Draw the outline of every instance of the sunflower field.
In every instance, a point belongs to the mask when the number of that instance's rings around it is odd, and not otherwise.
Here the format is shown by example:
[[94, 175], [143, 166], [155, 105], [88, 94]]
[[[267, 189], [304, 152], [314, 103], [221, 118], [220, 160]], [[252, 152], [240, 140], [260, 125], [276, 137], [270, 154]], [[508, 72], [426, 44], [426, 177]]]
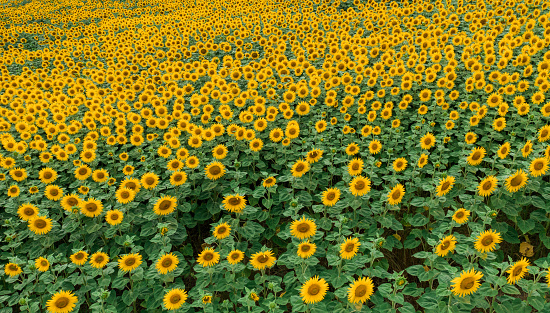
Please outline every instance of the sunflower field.
[[0, 312], [217, 312], [292, 312], [507, 313], [550, 312], [550, 99], [550, 0], [541, 0], [111, 0], [15, 0], [0, 4]]

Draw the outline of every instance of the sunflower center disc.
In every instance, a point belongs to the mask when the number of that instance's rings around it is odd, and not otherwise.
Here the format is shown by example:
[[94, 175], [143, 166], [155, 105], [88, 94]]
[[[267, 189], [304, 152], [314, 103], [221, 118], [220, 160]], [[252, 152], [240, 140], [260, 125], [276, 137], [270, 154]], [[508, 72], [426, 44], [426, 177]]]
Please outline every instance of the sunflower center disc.
[[36, 221], [35, 220], [34, 226], [40, 229], [47, 227], [46, 226], [46, 222], [40, 219]]
[[179, 302], [181, 298], [181, 296], [179, 295], [174, 295], [170, 297], [170, 302], [173, 304], [175, 304]]
[[515, 187], [520, 185], [523, 181], [522, 177], [519, 175], [515, 176], [510, 182], [510, 185]]
[[484, 246], [488, 246], [492, 244], [493, 242], [493, 241], [492, 237], [489, 236], [484, 238], [483, 239], [481, 242]]
[[55, 306], [59, 308], [65, 308], [69, 303], [69, 299], [65, 297], [61, 297], [55, 302]]
[[203, 260], [209, 261], [213, 259], [214, 257], [215, 256], [211, 253], [206, 253], [203, 258], [205, 259]]
[[316, 295], [320, 292], [320, 287], [317, 285], [315, 284], [311, 286], [308, 289], [308, 294], [315, 296]]
[[305, 223], [301, 223], [303, 224], [300, 224], [297, 228], [299, 232], [304, 233], [308, 232], [310, 229], [309, 225]]
[[166, 268], [167, 267], [171, 266], [173, 262], [172, 261], [170, 258], [166, 258], [168, 259], [164, 259], [162, 262], [162, 266]]
[[471, 289], [474, 285], [475, 281], [475, 279], [471, 277], [467, 277], [469, 278], [466, 278], [461, 282], [460, 287], [465, 290]]
[[365, 285], [361, 285], [357, 287], [355, 291], [355, 296], [357, 297], [361, 297], [365, 295], [367, 291], [367, 287]]
[[346, 252], [350, 252], [353, 251], [354, 247], [354, 244], [352, 243], [350, 243], [346, 245], [345, 250]]

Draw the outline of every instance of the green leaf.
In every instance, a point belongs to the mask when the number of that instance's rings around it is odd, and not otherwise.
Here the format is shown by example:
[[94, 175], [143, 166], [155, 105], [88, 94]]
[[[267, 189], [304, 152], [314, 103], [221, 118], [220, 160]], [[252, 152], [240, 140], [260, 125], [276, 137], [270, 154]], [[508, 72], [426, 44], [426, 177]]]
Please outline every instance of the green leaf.
[[426, 293], [417, 300], [417, 303], [422, 307], [428, 310], [435, 309], [438, 307], [439, 303], [442, 299], [436, 295], [435, 291], [431, 291], [431, 292]]
[[505, 285], [504, 285], [499, 289], [503, 292], [507, 294], [514, 295], [520, 294], [519, 290], [514, 286], [512, 285], [507, 284]]
[[532, 219], [524, 220], [520, 220], [522, 219], [518, 220], [518, 226], [523, 233], [526, 234], [536, 226], [534, 221]]

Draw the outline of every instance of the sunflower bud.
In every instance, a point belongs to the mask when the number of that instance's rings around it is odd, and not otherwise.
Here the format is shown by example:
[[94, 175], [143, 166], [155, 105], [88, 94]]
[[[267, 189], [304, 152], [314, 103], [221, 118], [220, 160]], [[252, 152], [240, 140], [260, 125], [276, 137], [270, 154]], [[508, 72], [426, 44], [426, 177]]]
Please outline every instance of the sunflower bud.
[[21, 305], [25, 305], [27, 304], [27, 300], [26, 298], [22, 298], [19, 300], [19, 304]]
[[488, 212], [487, 215], [488, 217], [495, 218], [497, 216], [498, 212], [494, 210], [492, 210]]
[[274, 285], [271, 281], [268, 285], [268, 288], [272, 290], [274, 287]]
[[10, 236], [6, 236], [5, 240], [8, 242], [10, 242], [12, 239], [12, 237]]
[[297, 207], [298, 203], [296, 199], [292, 199], [291, 203], [290, 203], [292, 207]]
[[101, 298], [104, 299], [104, 300], [108, 298], [110, 293], [111, 292], [107, 291], [104, 290], [101, 295]]
[[238, 168], [241, 166], [241, 163], [239, 162], [235, 162], [234, 165], [237, 169]]
[[127, 241], [126, 241], [122, 244], [127, 247], [131, 245], [131, 242]]
[[277, 306], [278, 305], [274, 302], [270, 302], [269, 305], [270, 309], [275, 309]]

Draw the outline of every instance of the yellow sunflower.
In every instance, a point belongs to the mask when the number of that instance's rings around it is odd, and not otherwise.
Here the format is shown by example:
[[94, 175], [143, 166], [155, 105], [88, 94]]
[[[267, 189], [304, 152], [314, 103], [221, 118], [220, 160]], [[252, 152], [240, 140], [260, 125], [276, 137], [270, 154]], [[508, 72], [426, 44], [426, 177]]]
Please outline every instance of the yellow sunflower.
[[417, 164], [419, 168], [423, 168], [428, 162], [428, 155], [424, 154], [422, 154], [419, 159]]
[[228, 152], [228, 150], [226, 146], [222, 144], [220, 144], [213, 148], [212, 153], [213, 157], [219, 160], [224, 159], [226, 156]]
[[362, 176], [355, 176], [350, 182], [349, 188], [351, 193], [355, 196], [362, 196], [368, 193], [371, 189], [371, 183], [370, 179]]
[[516, 173], [507, 178], [505, 182], [506, 189], [510, 192], [516, 192], [525, 186], [528, 180], [528, 176], [522, 169], [518, 169]]
[[363, 160], [358, 158], [355, 158], [349, 162], [348, 165], [348, 172], [350, 176], [356, 176], [361, 174], [363, 170], [363, 164], [364, 164]]
[[522, 278], [524, 277], [524, 275], [530, 270], [526, 267], [530, 265], [529, 261], [525, 258], [523, 256], [520, 260], [515, 263], [511, 267], [507, 272], [509, 275], [507, 279], [508, 283], [512, 285], [516, 283]]
[[453, 283], [452, 292], [456, 295], [463, 297], [466, 295], [469, 295], [473, 293], [479, 288], [480, 284], [479, 280], [483, 277], [483, 274], [472, 269], [469, 271], [463, 271], [461, 275], [450, 281]]
[[315, 163], [315, 162], [319, 161], [323, 154], [323, 150], [317, 149], [316, 149], [309, 151], [307, 154], [306, 161], [311, 164]]
[[455, 181], [455, 177], [451, 176], [448, 176], [444, 179], [440, 180], [439, 184], [437, 187], [437, 196], [440, 197], [445, 195], [451, 190], [453, 186]]
[[223, 239], [229, 236], [231, 231], [231, 228], [229, 224], [227, 223], [222, 223], [215, 227], [213, 234], [213, 236], [219, 240]]
[[73, 294], [72, 291], [65, 291], [61, 290], [55, 293], [50, 300], [47, 301], [47, 311], [54, 313], [67, 313], [72, 312], [76, 305], [78, 301], [78, 297]]
[[56, 180], [57, 176], [58, 176], [56, 171], [51, 168], [47, 167], [39, 171], [39, 179], [45, 184], [49, 184]]
[[166, 309], [171, 310], [176, 310], [178, 309], [184, 304], [188, 297], [188, 295], [186, 291], [182, 289], [176, 288], [177, 289], [172, 289], [166, 293], [163, 299], [163, 302]]
[[128, 254], [123, 256], [119, 258], [118, 262], [118, 266], [121, 271], [126, 272], [132, 271], [136, 269], [142, 262], [142, 256], [138, 253], [134, 253], [132, 254]]
[[231, 212], [237, 213], [241, 213], [246, 206], [246, 199], [238, 194], [234, 195], [231, 195], [225, 196], [223, 201], [222, 202], [224, 206], [224, 210], [225, 209]]
[[173, 212], [177, 206], [177, 200], [175, 197], [171, 196], [164, 196], [160, 198], [159, 198], [155, 204], [153, 209], [155, 214], [160, 215], [165, 215], [169, 214]]
[[374, 292], [374, 285], [372, 281], [369, 277], [364, 277], [356, 280], [351, 284], [348, 290], [348, 301], [354, 304], [357, 303], [365, 303], [371, 296]]
[[69, 212], [71, 212], [73, 207], [79, 207], [82, 202], [82, 199], [75, 194], [70, 194], [64, 196], [61, 201], [61, 205], [63, 209]]
[[70, 256], [71, 261], [76, 265], [80, 266], [83, 265], [87, 262], [88, 258], [88, 253], [82, 250], [75, 253]]
[[320, 277], [316, 276], [311, 278], [303, 284], [301, 288], [300, 295], [303, 301], [308, 304], [312, 303], [316, 303], [323, 300], [329, 287], [327, 282], [323, 279], [318, 279]]
[[94, 198], [90, 198], [86, 201], [81, 202], [81, 213], [88, 217], [95, 217], [100, 215], [103, 210], [103, 205], [100, 200], [98, 200]]
[[123, 188], [119, 188], [116, 192], [116, 198], [118, 203], [126, 204], [131, 202], [134, 200], [135, 196], [135, 192], [132, 190], [128, 188], [122, 187]]
[[35, 260], [35, 267], [36, 267], [38, 271], [43, 272], [47, 271], [49, 269], [50, 263], [47, 259], [43, 257], [40, 257]]
[[141, 186], [143, 186], [145, 188], [150, 190], [155, 188], [158, 185], [159, 181], [159, 177], [155, 173], [149, 172], [150, 173], [145, 173], [141, 178]]
[[405, 189], [403, 185], [402, 184], [398, 184], [387, 194], [389, 204], [392, 205], [396, 205], [400, 203], [405, 193]]
[[465, 223], [470, 215], [471, 212], [468, 210], [463, 209], [465, 208], [460, 208], [453, 214], [452, 218], [456, 223], [461, 224]]
[[58, 201], [63, 195], [63, 189], [56, 185], [48, 185], [45, 190], [45, 194], [48, 199], [54, 201]]
[[92, 172], [91, 168], [86, 165], [81, 165], [83, 166], [78, 167], [74, 172], [76, 179], [81, 180], [86, 180], [92, 173]]
[[315, 235], [316, 231], [316, 225], [314, 221], [315, 220], [307, 219], [304, 215], [301, 219], [293, 221], [290, 226], [290, 231], [293, 236], [299, 239], [306, 239], [311, 237]]
[[272, 251], [268, 250], [269, 251], [262, 252], [258, 252], [252, 255], [250, 261], [250, 263], [255, 269], [260, 270], [271, 267], [275, 264], [276, 260], [276, 259], [273, 255]]
[[168, 254], [166, 254], [159, 258], [156, 263], [156, 268], [159, 274], [166, 274], [176, 269], [178, 264], [179, 264], [179, 260], [177, 256], [172, 253]]
[[377, 140], [374, 140], [369, 143], [369, 152], [374, 155], [380, 152], [382, 148], [382, 146], [381, 142]]
[[441, 242], [437, 245], [436, 250], [436, 254], [442, 257], [446, 256], [449, 252], [451, 252], [455, 249], [456, 243], [456, 239], [453, 235], [449, 235], [441, 240]]
[[222, 163], [218, 162], [212, 162], [205, 167], [205, 175], [211, 180], [216, 180], [224, 176], [225, 172], [225, 167]]
[[510, 151], [510, 143], [506, 142], [507, 143], [502, 144], [499, 148], [497, 152], [497, 154], [500, 159], [505, 159], [509, 153]]
[[498, 233], [492, 230], [488, 230], [481, 233], [480, 234], [476, 239], [475, 245], [474, 246], [476, 250], [482, 253], [494, 251], [496, 247], [496, 244], [501, 242], [502, 240], [500, 233]]
[[531, 176], [536, 177], [538, 177], [546, 174], [546, 172], [548, 169], [548, 165], [549, 161], [547, 158], [543, 157], [544, 158], [538, 158], [533, 160], [530, 165], [530, 170]]
[[122, 223], [123, 218], [123, 214], [121, 211], [117, 210], [109, 210], [111, 211], [107, 211], [106, 214], [105, 219], [107, 223], [114, 226], [119, 224]]
[[276, 180], [275, 177], [271, 176], [266, 178], [265, 178], [262, 183], [262, 185], [266, 188], [268, 188], [274, 186], [276, 184]]
[[483, 160], [484, 156], [485, 156], [486, 152], [485, 148], [481, 147], [478, 147], [473, 149], [467, 159], [468, 164], [472, 165], [473, 166], [479, 165]]
[[314, 255], [314, 254], [316, 250], [316, 245], [315, 243], [311, 243], [308, 241], [299, 244], [297, 250], [297, 255], [301, 258], [306, 259]]
[[172, 173], [170, 177], [170, 182], [172, 186], [179, 186], [184, 184], [187, 180], [187, 174], [184, 172], [178, 171], [176, 171]]
[[322, 192], [321, 199], [322, 197], [322, 203], [326, 206], [332, 206], [336, 204], [339, 201], [341, 193], [339, 189], [337, 188], [328, 188], [326, 191]]
[[482, 180], [478, 186], [478, 194], [484, 197], [490, 196], [496, 189], [498, 182], [497, 178], [493, 176], [487, 176], [486, 178]]
[[90, 260], [91, 261], [89, 261], [92, 267], [97, 268], [104, 268], [109, 261], [109, 256], [104, 252], [98, 251], [91, 255]]
[[423, 149], [428, 150], [430, 149], [435, 145], [436, 141], [434, 134], [428, 133], [422, 137], [420, 141], [421, 147]]
[[6, 274], [12, 277], [22, 273], [22, 270], [20, 266], [14, 263], [7, 263], [5, 266], [4, 271]]
[[52, 219], [48, 218], [44, 216], [37, 216], [28, 220], [28, 226], [31, 231], [39, 235], [46, 234], [51, 231], [52, 227]]
[[20, 206], [17, 211], [19, 216], [21, 220], [27, 221], [37, 216], [39, 212], [39, 208], [29, 203], [25, 203]]
[[354, 155], [358, 153], [359, 153], [359, 146], [355, 143], [349, 143], [345, 150], [346, 154], [352, 156], [350, 155]]
[[228, 254], [227, 259], [228, 262], [233, 265], [238, 263], [244, 259], [244, 253], [240, 250], [235, 249], [237, 250], [233, 250]]
[[357, 253], [360, 245], [361, 245], [358, 238], [353, 238], [353, 240], [350, 236], [349, 238], [345, 240], [345, 242], [341, 244], [340, 249], [340, 254], [343, 259], [350, 259], [354, 257]]
[[310, 164], [307, 162], [303, 160], [297, 160], [293, 165], [291, 169], [291, 172], [294, 177], [302, 177], [310, 168]]
[[393, 163], [393, 168], [396, 172], [400, 172], [406, 169], [408, 161], [404, 158], [397, 158]]
[[207, 267], [212, 266], [218, 263], [220, 258], [220, 254], [213, 249], [211, 248], [205, 248], [199, 255], [197, 261], [200, 264], [204, 267]]

